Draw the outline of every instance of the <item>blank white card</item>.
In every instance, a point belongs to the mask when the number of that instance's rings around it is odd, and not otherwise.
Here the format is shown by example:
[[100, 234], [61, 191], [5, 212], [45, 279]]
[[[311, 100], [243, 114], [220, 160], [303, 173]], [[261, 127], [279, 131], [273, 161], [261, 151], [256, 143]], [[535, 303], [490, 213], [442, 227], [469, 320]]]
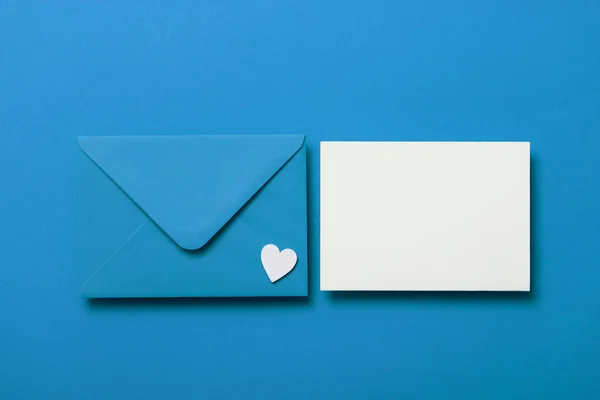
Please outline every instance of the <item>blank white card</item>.
[[530, 291], [530, 143], [521, 142], [321, 142], [321, 290], [372, 291]]

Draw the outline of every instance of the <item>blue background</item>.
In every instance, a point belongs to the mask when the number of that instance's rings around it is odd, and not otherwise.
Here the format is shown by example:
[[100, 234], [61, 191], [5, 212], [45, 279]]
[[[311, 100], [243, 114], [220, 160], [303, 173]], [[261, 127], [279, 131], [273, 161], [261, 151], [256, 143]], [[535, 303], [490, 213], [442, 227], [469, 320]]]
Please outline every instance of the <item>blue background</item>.
[[[0, 252], [0, 398], [5, 399], [183, 399], [276, 398], [299, 399], [470, 398], [589, 399], [600, 397], [600, 256], [598, 242], [600, 235], [600, 1], [415, 0], [389, 1], [203, 1], [91, 1], [33, 2], [0, 0]], [[86, 302], [80, 298], [76, 265], [76, 174], [77, 134], [306, 133], [309, 147], [310, 298], [297, 300], [150, 300]], [[530, 140], [532, 144], [532, 258], [533, 290], [531, 294], [492, 294], [442, 293], [339, 295], [319, 292], [319, 140]]]

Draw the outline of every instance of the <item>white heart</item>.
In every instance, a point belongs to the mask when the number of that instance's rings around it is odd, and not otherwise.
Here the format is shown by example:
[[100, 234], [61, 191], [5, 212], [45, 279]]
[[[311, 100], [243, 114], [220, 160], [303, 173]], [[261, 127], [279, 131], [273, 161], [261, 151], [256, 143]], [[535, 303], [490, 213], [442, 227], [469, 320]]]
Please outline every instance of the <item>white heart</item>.
[[297, 255], [292, 249], [285, 249], [280, 252], [278, 247], [273, 244], [266, 244], [261, 251], [261, 260], [264, 268], [272, 284], [288, 274], [295, 266], [297, 262]]

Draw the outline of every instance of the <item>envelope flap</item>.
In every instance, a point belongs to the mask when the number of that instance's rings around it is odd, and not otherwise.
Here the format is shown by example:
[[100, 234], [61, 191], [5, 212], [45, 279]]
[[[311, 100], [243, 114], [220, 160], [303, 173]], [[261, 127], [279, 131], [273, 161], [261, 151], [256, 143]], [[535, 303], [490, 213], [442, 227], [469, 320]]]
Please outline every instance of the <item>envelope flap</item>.
[[216, 135], [212, 136], [134, 136], [80, 137], [79, 142], [83, 151], [174, 241], [184, 249], [193, 250], [203, 247], [273, 175], [277, 173], [304, 144], [304, 135]]

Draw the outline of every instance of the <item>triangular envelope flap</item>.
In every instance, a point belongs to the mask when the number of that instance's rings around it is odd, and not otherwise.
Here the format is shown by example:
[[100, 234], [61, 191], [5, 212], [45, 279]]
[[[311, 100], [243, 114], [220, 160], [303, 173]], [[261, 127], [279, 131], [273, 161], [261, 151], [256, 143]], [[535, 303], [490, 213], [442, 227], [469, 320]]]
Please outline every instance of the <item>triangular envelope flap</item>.
[[82, 149], [154, 222], [182, 248], [190, 250], [199, 249], [211, 239], [231, 218], [303, 145], [305, 135], [219, 135], [215, 136], [160, 136], [80, 137], [79, 142]]

